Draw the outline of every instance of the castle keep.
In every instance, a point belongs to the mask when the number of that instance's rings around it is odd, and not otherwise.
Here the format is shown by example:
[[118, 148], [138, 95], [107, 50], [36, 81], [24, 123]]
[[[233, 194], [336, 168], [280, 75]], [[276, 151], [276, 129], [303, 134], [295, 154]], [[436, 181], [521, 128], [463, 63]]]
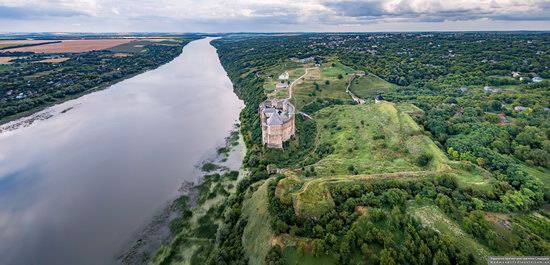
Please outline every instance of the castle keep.
[[259, 110], [262, 128], [262, 143], [270, 148], [283, 148], [283, 142], [291, 138], [295, 133], [295, 120], [294, 116], [295, 112], [295, 107], [290, 103], [288, 99], [279, 100], [277, 99], [268, 99], [260, 104]]

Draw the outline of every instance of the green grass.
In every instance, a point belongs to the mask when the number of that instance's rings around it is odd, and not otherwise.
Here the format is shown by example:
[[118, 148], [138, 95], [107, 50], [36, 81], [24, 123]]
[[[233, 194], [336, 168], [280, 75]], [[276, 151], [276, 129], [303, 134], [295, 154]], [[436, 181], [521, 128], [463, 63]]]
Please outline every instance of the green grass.
[[482, 245], [468, 234], [464, 232], [458, 224], [451, 220], [436, 207], [432, 205], [426, 206], [419, 206], [415, 205], [410, 207], [411, 213], [417, 217], [421, 222], [422, 224], [432, 228], [450, 239], [462, 249], [468, 253], [472, 253], [476, 257], [479, 264], [484, 264], [487, 257], [493, 255], [487, 248]]
[[523, 166], [523, 169], [529, 173], [531, 175], [537, 178], [549, 189], [550, 189], [550, 170], [542, 168], [536, 168], [527, 166]]
[[[334, 79], [338, 77], [338, 75], [346, 76], [346, 74], [351, 74], [355, 72], [353, 68], [346, 66], [338, 62], [329, 62], [330, 63], [326, 63], [321, 66], [321, 77], [324, 79]], [[335, 66], [332, 66], [332, 63], [334, 63]]]
[[282, 179], [278, 182], [277, 187], [275, 191], [275, 195], [282, 203], [287, 204], [287, 205], [292, 203], [293, 197], [293, 193], [297, 191], [303, 186], [303, 182], [296, 178], [287, 177]]
[[327, 256], [315, 257], [313, 255], [305, 253], [301, 254], [296, 248], [292, 247], [285, 249], [283, 254], [284, 258], [286, 264], [291, 265], [328, 265], [337, 264], [338, 262], [332, 258]]
[[[338, 105], [325, 108], [315, 113], [314, 118], [317, 124], [319, 134], [316, 140], [315, 149], [328, 145], [332, 147], [332, 152], [310, 165], [305, 166], [302, 175], [314, 169], [314, 179], [302, 177], [303, 183], [297, 179], [284, 179], [279, 182], [277, 190], [278, 197], [285, 203], [292, 201], [297, 215], [317, 218], [335, 206], [328, 188], [331, 185], [336, 185], [359, 181], [369, 181], [374, 179], [387, 178], [407, 180], [441, 174], [450, 174], [456, 176], [461, 185], [485, 188], [490, 188], [489, 181], [491, 174], [474, 165], [462, 162], [450, 161], [440, 148], [431, 140], [409, 115], [392, 103], [385, 102], [378, 104], [352, 105]], [[417, 161], [422, 154], [430, 157], [428, 164], [423, 166], [419, 165]], [[415, 109], [409, 105], [409, 109]]]
[[384, 95], [391, 92], [394, 92], [397, 86], [386, 81], [372, 74], [366, 75], [368, 76], [360, 77], [353, 81], [350, 90], [356, 95], [362, 98], [371, 99], [377, 95]]
[[[295, 85], [293, 89], [293, 102], [298, 110], [303, 107], [307, 104], [319, 98], [344, 99], [348, 99], [349, 95], [345, 92], [346, 82], [347, 81], [343, 80], [335, 79], [330, 81], [328, 85], [324, 83], [324, 80], [311, 81], [307, 81], [307, 80], [302, 83]], [[319, 89], [316, 89], [315, 83], [319, 84]]]
[[528, 214], [521, 214], [513, 217], [513, 222], [522, 226], [533, 232], [538, 236], [546, 240], [550, 240], [550, 219], [538, 213], [532, 213]]
[[312, 181], [305, 184], [302, 189], [298, 191], [295, 195], [293, 199], [293, 204], [295, 211], [298, 216], [302, 216], [318, 218], [322, 216], [325, 213], [333, 209], [335, 205], [330, 192], [327, 186], [327, 182], [323, 181], [318, 181], [316, 182]]
[[244, 200], [243, 204], [242, 213], [247, 219], [247, 224], [244, 230], [243, 237], [243, 246], [249, 260], [249, 264], [254, 265], [259, 265], [264, 264], [265, 258], [271, 247], [270, 245], [272, 236], [271, 228], [269, 221], [271, 218], [268, 211], [267, 191], [267, 187], [270, 180], [267, 180], [253, 193], [251, 197]]
[[[314, 118], [317, 122], [320, 133], [318, 143], [331, 145], [335, 151], [314, 165], [317, 172], [321, 176], [386, 173], [396, 172], [426, 170], [415, 164], [415, 156], [419, 155], [427, 150], [436, 158], [445, 157], [435, 146], [430, 146], [431, 141], [424, 140], [424, 135], [414, 136], [422, 132], [419, 127], [410, 117], [406, 119], [401, 116], [407, 115], [398, 111], [392, 103], [384, 103], [380, 104], [373, 104], [350, 106], [333, 106], [317, 112]], [[444, 159], [437, 159], [438, 164]], [[434, 162], [434, 167], [438, 166]], [[354, 169], [350, 170], [351, 165]]]

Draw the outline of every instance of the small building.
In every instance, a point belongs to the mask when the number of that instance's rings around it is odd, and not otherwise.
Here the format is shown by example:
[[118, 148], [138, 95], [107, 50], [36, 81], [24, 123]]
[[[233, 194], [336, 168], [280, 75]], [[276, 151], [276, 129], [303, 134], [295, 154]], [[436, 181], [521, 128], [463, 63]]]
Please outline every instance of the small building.
[[543, 78], [536, 76], [538, 77], [533, 77], [532, 81], [536, 83], [543, 81]]
[[356, 71], [355, 74], [357, 77], [361, 77], [366, 75], [365, 71]]
[[279, 78], [277, 79], [281, 80], [286, 81], [289, 79], [289, 75], [288, 71], [286, 71], [280, 75], [279, 74]]
[[276, 89], [285, 89], [289, 87], [290, 86], [286, 83], [277, 83], [276, 85]]
[[550, 112], [550, 106], [548, 107], [544, 107], [544, 111]]
[[458, 89], [462, 92], [460, 93], [465, 93], [469, 90], [468, 89], [467, 87], [461, 87]]
[[512, 71], [512, 77], [515, 78], [519, 78], [521, 76], [520, 72], [516, 71]]
[[380, 95], [379, 95], [375, 97], [375, 103], [379, 103], [385, 101], [384, 97]]
[[518, 106], [514, 107], [514, 110], [517, 111], [523, 111], [527, 109], [526, 107], [522, 106]]
[[274, 148], [283, 149], [283, 143], [291, 138], [295, 133], [295, 107], [290, 103], [288, 99], [278, 100], [280, 99], [269, 99], [261, 103], [259, 107], [259, 112], [262, 130], [262, 143], [269, 148]]

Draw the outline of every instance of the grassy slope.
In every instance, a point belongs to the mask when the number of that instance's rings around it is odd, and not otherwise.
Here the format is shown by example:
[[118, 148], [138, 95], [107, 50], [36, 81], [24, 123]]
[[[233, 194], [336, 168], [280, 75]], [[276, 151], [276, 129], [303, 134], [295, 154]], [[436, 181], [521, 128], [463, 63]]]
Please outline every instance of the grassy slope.
[[550, 189], [550, 170], [542, 168], [537, 168], [525, 166], [522, 168], [525, 170], [531, 175], [537, 178], [544, 183], [545, 186]]
[[269, 221], [271, 218], [268, 211], [267, 188], [269, 181], [268, 180], [260, 183], [258, 189], [253, 193], [251, 197], [246, 199], [243, 203], [242, 214], [246, 217], [248, 221], [243, 234], [243, 244], [245, 251], [248, 256], [250, 265], [259, 265], [264, 263], [265, 258], [271, 247], [271, 242], [272, 234]]
[[479, 263], [483, 265], [487, 257], [493, 255], [493, 254], [469, 235], [462, 230], [458, 224], [451, 220], [435, 206], [431, 205], [429, 206], [412, 206], [409, 208], [412, 212], [422, 223], [422, 224], [430, 227], [453, 240], [459, 247], [466, 249], [468, 253], [473, 253], [476, 257]]
[[[317, 178], [313, 179], [305, 178], [293, 178], [292, 181], [283, 179], [277, 188], [277, 192], [284, 201], [292, 200], [296, 214], [302, 216], [318, 217], [335, 206], [328, 188], [329, 186], [358, 181], [367, 181], [375, 179], [387, 178], [407, 180], [440, 174], [451, 174], [456, 176], [462, 185], [476, 185], [482, 187], [488, 187], [487, 183], [490, 174], [474, 165], [461, 162], [451, 161], [445, 155], [414, 121], [408, 114], [404, 112], [393, 103], [386, 102], [378, 104], [332, 106], [321, 110], [314, 115], [320, 133], [317, 140], [317, 145], [329, 145], [335, 148], [333, 152], [319, 161], [305, 168], [309, 169], [314, 168]], [[424, 167], [417, 165], [416, 158], [423, 153], [431, 157], [431, 161]], [[415, 109], [409, 106], [405, 109]]]
[[313, 255], [305, 253], [301, 255], [297, 249], [293, 247], [294, 248], [289, 248], [285, 250], [284, 254], [284, 258], [287, 264], [314, 265], [328, 265], [337, 264], [337, 262], [330, 257], [326, 256], [318, 257], [314, 257]]
[[356, 79], [352, 84], [350, 90], [356, 95], [362, 98], [368, 99], [372, 99], [375, 95], [383, 95], [396, 90], [397, 86], [386, 81], [382, 79], [377, 76], [370, 74], [366, 76], [362, 77]]
[[415, 157], [423, 152], [427, 152], [434, 157], [434, 162], [429, 166], [436, 170], [440, 163], [447, 162], [447, 158], [422, 132], [419, 126], [406, 114], [398, 110], [393, 103], [371, 104], [356, 106], [337, 106], [326, 108], [318, 112], [315, 116], [320, 132], [319, 143], [331, 144], [334, 148], [334, 152], [322, 160], [315, 164], [315, 168], [320, 176], [349, 175], [351, 171], [347, 168], [352, 165], [358, 174], [370, 174], [426, 170], [416, 165], [414, 161]]

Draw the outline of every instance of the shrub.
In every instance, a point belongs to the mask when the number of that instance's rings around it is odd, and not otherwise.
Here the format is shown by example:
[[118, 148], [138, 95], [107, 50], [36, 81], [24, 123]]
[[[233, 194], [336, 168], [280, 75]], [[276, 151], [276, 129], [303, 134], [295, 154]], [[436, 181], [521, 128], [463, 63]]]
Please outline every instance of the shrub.
[[417, 165], [423, 167], [427, 165], [428, 165], [432, 158], [432, 156], [424, 153], [417, 157], [416, 162]]

